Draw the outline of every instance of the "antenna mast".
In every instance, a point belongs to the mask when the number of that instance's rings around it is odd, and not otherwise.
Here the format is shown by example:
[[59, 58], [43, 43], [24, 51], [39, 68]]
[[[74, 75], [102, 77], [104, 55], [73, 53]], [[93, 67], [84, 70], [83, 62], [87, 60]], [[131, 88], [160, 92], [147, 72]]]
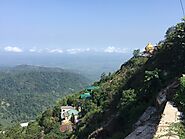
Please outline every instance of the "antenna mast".
[[183, 5], [182, 0], [180, 0], [181, 7], [182, 9], [183, 17], [185, 17], [185, 13]]

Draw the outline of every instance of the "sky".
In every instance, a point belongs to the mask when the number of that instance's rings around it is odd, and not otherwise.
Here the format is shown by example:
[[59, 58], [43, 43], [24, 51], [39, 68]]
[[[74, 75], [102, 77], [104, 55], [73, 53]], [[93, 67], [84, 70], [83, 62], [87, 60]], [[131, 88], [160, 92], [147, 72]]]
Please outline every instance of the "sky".
[[[100, 52], [107, 53], [131, 53], [133, 50], [138, 48], [143, 49], [149, 41], [155, 45], [164, 38], [165, 33], [168, 27], [172, 26], [181, 21], [182, 13], [179, 0], [0, 0], [0, 54], [8, 53], [24, 53], [28, 54], [37, 53], [63, 54], [92, 53], [96, 53]], [[182, 0], [182, 1], [185, 6], [185, 1]]]

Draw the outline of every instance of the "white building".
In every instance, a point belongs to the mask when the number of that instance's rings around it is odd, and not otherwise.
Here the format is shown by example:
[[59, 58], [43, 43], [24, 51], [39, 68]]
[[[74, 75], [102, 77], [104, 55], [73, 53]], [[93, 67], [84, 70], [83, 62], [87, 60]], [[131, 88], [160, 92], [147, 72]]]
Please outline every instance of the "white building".
[[29, 123], [30, 122], [25, 122], [27, 123], [20, 123], [20, 126], [23, 127], [27, 127]]
[[65, 117], [66, 112], [70, 110], [75, 110], [75, 108], [71, 106], [61, 106], [61, 119], [64, 119]]

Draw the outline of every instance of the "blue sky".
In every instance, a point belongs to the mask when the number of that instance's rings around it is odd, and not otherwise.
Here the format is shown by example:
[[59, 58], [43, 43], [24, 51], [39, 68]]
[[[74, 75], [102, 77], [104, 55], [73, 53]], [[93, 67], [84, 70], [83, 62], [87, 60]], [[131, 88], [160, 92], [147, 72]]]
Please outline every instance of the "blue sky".
[[[164, 34], [167, 28], [181, 21], [182, 13], [179, 0], [0, 0], [0, 53], [6, 52], [27, 53], [57, 53], [61, 54], [66, 53], [73, 54], [85, 52], [125, 53], [129, 53], [134, 49], [138, 48], [143, 49], [148, 42], [156, 43], [163, 39]], [[184, 0], [181, 1], [185, 4]]]

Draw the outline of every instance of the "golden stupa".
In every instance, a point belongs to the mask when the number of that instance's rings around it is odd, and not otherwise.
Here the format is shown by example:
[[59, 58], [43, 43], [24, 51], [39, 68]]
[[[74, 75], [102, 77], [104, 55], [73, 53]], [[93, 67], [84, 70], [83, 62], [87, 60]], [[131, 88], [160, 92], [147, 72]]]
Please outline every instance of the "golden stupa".
[[149, 42], [145, 48], [145, 51], [149, 53], [153, 53], [154, 49], [154, 46], [150, 43]]

